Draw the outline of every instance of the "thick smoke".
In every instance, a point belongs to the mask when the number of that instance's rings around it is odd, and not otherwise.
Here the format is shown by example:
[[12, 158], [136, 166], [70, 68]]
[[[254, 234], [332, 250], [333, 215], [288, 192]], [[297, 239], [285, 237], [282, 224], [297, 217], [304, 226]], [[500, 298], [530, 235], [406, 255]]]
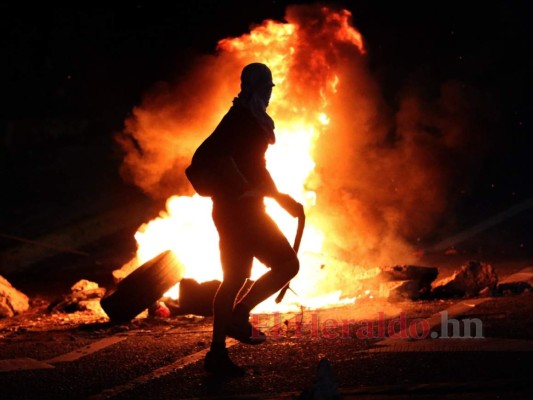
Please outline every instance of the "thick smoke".
[[147, 194], [156, 199], [164, 199], [177, 194], [183, 195], [193, 193], [185, 178], [184, 170], [190, 161], [193, 151], [214, 128], [226, 110], [238, 88], [238, 71], [240, 67], [230, 55], [220, 55], [219, 57], [211, 56], [200, 57], [194, 62], [186, 76], [181, 77], [176, 83], [161, 82], [156, 85], [146, 94], [142, 104], [134, 108], [131, 117], [126, 120], [124, 131], [117, 135], [117, 140], [125, 152], [121, 173], [124, 179], [138, 186]]
[[[334, 258], [363, 265], [374, 265], [411, 262], [417, 239], [428, 235], [444, 217], [464, 184], [472, 177], [487, 122], [479, 119], [481, 102], [474, 90], [454, 81], [441, 82], [437, 95], [430, 96], [415, 86], [404, 89], [395, 108], [389, 105], [367, 65], [366, 57], [343, 32], [342, 19], [332, 17], [329, 9], [316, 6], [296, 6], [288, 9], [286, 20], [296, 27], [297, 45], [290, 47], [290, 57], [285, 59], [287, 74], [283, 82], [295, 115], [315, 118], [316, 108], [323, 107], [332, 121], [319, 138], [315, 148], [316, 169], [306, 185], [317, 193], [317, 206], [311, 211], [310, 220], [319, 220], [326, 238], [325, 251]], [[126, 128], [118, 139], [125, 151], [122, 175], [155, 198], [165, 198], [173, 194], [186, 195], [192, 193], [183, 173], [196, 147], [213, 129], [239, 90], [239, 73], [246, 60], [222, 46], [218, 55], [199, 59], [187, 75], [180, 77], [178, 84], [161, 84], [152, 89], [126, 122]], [[336, 74], [340, 78], [337, 87], [331, 88], [330, 81]], [[327, 105], [323, 97], [324, 87], [330, 87]]]
[[483, 102], [474, 91], [455, 81], [442, 82], [437, 97], [428, 99], [413, 89], [402, 93], [397, 111], [387, 108], [368, 72], [359, 65], [351, 65], [351, 82], [344, 80], [339, 89], [339, 95], [333, 107], [342, 111], [330, 130], [347, 133], [332, 140], [324, 135], [319, 142], [322, 150], [317, 157], [319, 171], [323, 171], [318, 184], [324, 220], [331, 224], [329, 245], [341, 259], [365, 260], [372, 264], [388, 264], [414, 261], [414, 253], [421, 238], [430, 237], [437, 224], [444, 222], [462, 190], [475, 175], [479, 165], [480, 154], [484, 152], [483, 137], [489, 121], [479, 121], [479, 107]]

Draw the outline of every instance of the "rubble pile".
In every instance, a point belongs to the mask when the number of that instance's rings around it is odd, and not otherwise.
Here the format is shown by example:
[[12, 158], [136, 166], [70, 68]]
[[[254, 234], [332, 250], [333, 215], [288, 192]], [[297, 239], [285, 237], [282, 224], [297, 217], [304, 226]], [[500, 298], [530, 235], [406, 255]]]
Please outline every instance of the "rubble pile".
[[15, 288], [4, 278], [0, 275], [0, 318], [9, 318], [26, 311], [29, 309], [29, 299], [26, 295]]
[[64, 295], [62, 299], [52, 303], [48, 306], [49, 311], [71, 313], [79, 311], [89, 311], [101, 315], [103, 311], [100, 306], [100, 300], [105, 293], [105, 288], [101, 288], [97, 283], [83, 279], [75, 283], [71, 288], [71, 293]]
[[431, 291], [431, 285], [438, 275], [438, 269], [434, 267], [430, 267], [409, 265], [398, 265], [388, 268], [383, 268], [377, 278], [381, 281], [386, 282], [394, 282], [396, 284], [389, 293], [389, 301], [414, 300], [429, 299]]
[[487, 295], [492, 294], [498, 282], [498, 277], [494, 269], [491, 265], [477, 261], [470, 261], [464, 265], [450, 277], [438, 282], [433, 289], [432, 293], [433, 297], [442, 299], [451, 298], [474, 297], [481, 295]]
[[391, 267], [384, 267], [374, 280], [381, 285], [389, 285], [388, 300], [394, 302], [409, 300], [423, 300], [465, 298], [484, 296], [497, 296], [517, 294], [533, 290], [533, 268], [527, 269], [504, 280], [500, 281], [496, 272], [492, 265], [478, 261], [469, 261], [458, 269], [449, 277], [436, 281], [438, 269], [434, 267], [407, 265], [399, 265]]

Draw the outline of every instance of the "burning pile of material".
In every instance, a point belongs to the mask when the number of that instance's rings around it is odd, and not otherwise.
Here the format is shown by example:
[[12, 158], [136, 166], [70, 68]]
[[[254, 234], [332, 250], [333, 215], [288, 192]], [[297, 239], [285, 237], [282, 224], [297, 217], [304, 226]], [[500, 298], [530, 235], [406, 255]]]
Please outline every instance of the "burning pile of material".
[[[462, 86], [452, 82], [444, 83], [438, 99], [426, 103], [413, 91], [402, 97], [397, 111], [389, 109], [367, 64], [365, 45], [361, 34], [351, 23], [351, 12], [320, 6], [293, 6], [287, 9], [286, 22], [266, 21], [241, 37], [224, 39], [219, 42], [217, 55], [204, 57], [196, 61], [188, 74], [175, 85], [157, 85], [134, 111], [118, 139], [125, 152], [122, 175], [155, 198], [168, 198], [166, 210], [159, 217], [141, 226], [136, 235], [138, 255], [115, 274], [120, 278], [166, 249], [172, 249], [186, 269], [184, 276], [202, 282], [221, 278], [217, 234], [211, 219], [211, 200], [194, 195], [183, 172], [196, 148], [212, 131], [230, 105], [239, 88], [239, 75], [243, 66], [251, 62], [263, 62], [271, 68], [276, 85], [268, 111], [276, 123], [277, 142], [267, 153], [268, 167], [280, 189], [304, 204], [307, 216], [307, 227], [300, 249], [301, 271], [291, 285], [300, 296], [298, 302], [315, 307], [354, 301], [360, 287], [357, 280], [378, 274], [378, 265], [413, 262], [414, 249], [408, 243], [430, 231], [451, 200], [448, 192], [453, 178], [457, 182], [468, 177], [461, 167], [471, 162], [477, 129], [471, 129]], [[294, 235], [294, 221], [273, 203], [267, 203], [268, 210], [289, 238]], [[253, 278], [264, 273], [264, 266], [254, 265]], [[273, 302], [263, 304], [265, 308], [275, 307]]]

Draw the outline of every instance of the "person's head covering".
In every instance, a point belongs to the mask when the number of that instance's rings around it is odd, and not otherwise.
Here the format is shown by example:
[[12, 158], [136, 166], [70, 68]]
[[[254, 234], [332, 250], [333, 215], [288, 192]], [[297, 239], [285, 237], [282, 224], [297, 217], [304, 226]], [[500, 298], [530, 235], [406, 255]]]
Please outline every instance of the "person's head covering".
[[266, 88], [271, 88], [276, 85], [274, 85], [271, 71], [265, 64], [259, 63], [251, 63], [244, 67], [241, 73], [241, 93], [248, 93], [259, 92]]
[[271, 71], [265, 64], [259, 63], [252, 63], [245, 66], [241, 73], [241, 91], [234, 100], [234, 104], [237, 104], [247, 108], [258, 121], [265, 132], [269, 143], [275, 143], [274, 122], [266, 112], [270, 99], [272, 88], [274, 85]]

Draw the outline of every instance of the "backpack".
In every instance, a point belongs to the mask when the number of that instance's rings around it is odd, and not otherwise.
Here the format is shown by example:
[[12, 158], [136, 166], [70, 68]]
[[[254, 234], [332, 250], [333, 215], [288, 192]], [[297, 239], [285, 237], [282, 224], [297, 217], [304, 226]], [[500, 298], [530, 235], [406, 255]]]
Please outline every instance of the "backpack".
[[239, 196], [249, 189], [249, 185], [246, 179], [239, 170], [230, 152], [224, 150], [224, 136], [229, 129], [234, 129], [234, 117], [236, 112], [232, 107], [233, 113], [231, 110], [226, 114], [213, 133], [201, 143], [194, 153], [191, 164], [185, 170], [186, 177], [199, 195], [208, 197], [219, 196], [228, 196], [232, 197]]
[[216, 183], [217, 177], [211, 170], [208, 166], [201, 164], [203, 163], [193, 161], [185, 170], [186, 176], [196, 192], [201, 196], [210, 197], [216, 194]]
[[249, 189], [249, 185], [239, 170], [233, 159], [229, 156], [221, 157], [213, 157], [207, 160], [196, 156], [199, 150], [197, 150], [191, 164], [184, 170], [187, 178], [195, 190], [200, 196], [211, 197], [218, 195], [237, 197]]

